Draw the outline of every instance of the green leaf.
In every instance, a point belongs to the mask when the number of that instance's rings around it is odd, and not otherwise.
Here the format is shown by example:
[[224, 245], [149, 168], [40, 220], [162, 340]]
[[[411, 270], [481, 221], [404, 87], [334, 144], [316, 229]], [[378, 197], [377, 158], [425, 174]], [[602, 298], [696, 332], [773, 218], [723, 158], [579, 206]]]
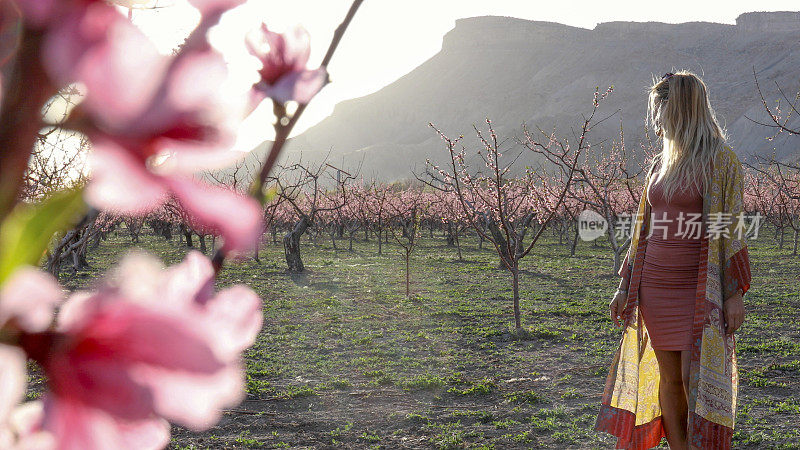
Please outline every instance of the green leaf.
[[57, 192], [44, 200], [33, 204], [19, 203], [0, 226], [0, 285], [2, 285], [8, 276], [18, 267], [22, 265], [37, 265], [55, 233], [61, 231], [74, 224], [85, 211], [86, 206], [82, 198], [82, 189]]

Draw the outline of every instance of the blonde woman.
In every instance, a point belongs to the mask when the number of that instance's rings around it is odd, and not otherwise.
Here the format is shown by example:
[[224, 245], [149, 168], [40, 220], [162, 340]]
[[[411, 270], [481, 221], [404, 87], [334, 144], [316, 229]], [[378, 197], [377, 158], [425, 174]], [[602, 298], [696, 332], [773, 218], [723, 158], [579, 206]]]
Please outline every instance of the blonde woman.
[[648, 122], [663, 141], [663, 148], [651, 166], [639, 206], [631, 243], [620, 271], [622, 278], [610, 306], [611, 319], [619, 326], [621, 318], [624, 330], [608, 376], [595, 429], [618, 436], [617, 448], [646, 449], [655, 447], [665, 435], [671, 449], [729, 449], [733, 432], [738, 384], [734, 333], [745, 320], [743, 296], [750, 286], [750, 265], [743, 231], [742, 200], [742, 167], [736, 155], [727, 144], [710, 104], [706, 85], [698, 76], [687, 71], [666, 74], [649, 89]]

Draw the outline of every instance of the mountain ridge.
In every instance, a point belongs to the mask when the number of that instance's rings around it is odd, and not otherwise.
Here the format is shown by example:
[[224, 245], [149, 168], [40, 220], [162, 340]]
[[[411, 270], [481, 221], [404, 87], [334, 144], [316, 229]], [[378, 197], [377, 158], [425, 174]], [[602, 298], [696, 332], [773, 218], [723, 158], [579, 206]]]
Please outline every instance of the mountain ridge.
[[[520, 124], [527, 123], [564, 135], [590, 107], [594, 89], [614, 85], [615, 91], [602, 107], [607, 114], [617, 109], [629, 143], [641, 138], [646, 101], [645, 90], [655, 75], [683, 67], [701, 75], [709, 86], [710, 97], [721, 123], [728, 129], [731, 145], [743, 159], [773, 151], [782, 159], [796, 152], [797, 142], [785, 137], [772, 142], [765, 140], [771, 131], [746, 119], [768, 120], [757, 94], [751, 70], [756, 69], [763, 88], [776, 82], [789, 92], [796, 90], [796, 71], [800, 64], [800, 50], [793, 49], [800, 40], [800, 12], [754, 13], [742, 13], [733, 25], [708, 22], [665, 23], [657, 22], [606, 22], [589, 29], [555, 23], [497, 16], [463, 18], [443, 37], [441, 50], [408, 73], [374, 93], [337, 103], [332, 114], [290, 141], [285, 158], [295, 159], [302, 153], [305, 160], [316, 161], [328, 155], [331, 162], [349, 167], [363, 164], [362, 173], [389, 181], [410, 176], [413, 169], [421, 169], [428, 158], [440, 163], [447, 154], [437, 135], [427, 125], [434, 121], [446, 134], [471, 136], [473, 125], [491, 117], [501, 136], [520, 136]], [[615, 120], [596, 139], [612, 138], [619, 130], [619, 121]], [[257, 148], [255, 154], [266, 152], [267, 142]], [[776, 99], [772, 88], [768, 101]], [[467, 145], [475, 146], [474, 138]]]

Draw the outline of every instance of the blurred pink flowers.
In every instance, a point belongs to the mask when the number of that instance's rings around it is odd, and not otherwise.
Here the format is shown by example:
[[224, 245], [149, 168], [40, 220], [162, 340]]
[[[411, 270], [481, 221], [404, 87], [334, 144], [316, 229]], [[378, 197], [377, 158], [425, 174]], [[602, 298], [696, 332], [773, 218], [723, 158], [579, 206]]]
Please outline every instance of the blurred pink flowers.
[[[65, 125], [88, 135], [93, 145], [89, 160], [92, 176], [86, 191], [86, 201], [96, 207], [122, 214], [143, 215], [151, 212], [173, 195], [199, 225], [224, 238], [224, 251], [246, 251], [253, 247], [261, 228], [261, 209], [257, 201], [224, 188], [211, 186], [192, 179], [195, 171], [228, 165], [241, 155], [229, 151], [235, 141], [235, 111], [220, 95], [220, 87], [227, 77], [227, 68], [222, 56], [208, 45], [205, 34], [226, 10], [241, 4], [244, 0], [191, 0], [204, 16], [176, 56], [161, 55], [147, 37], [114, 8], [104, 2], [77, 0], [62, 2], [38, 0], [26, 4], [24, 10], [29, 19], [49, 25], [42, 48], [44, 66], [59, 86], [79, 81], [87, 95]], [[211, 205], [211, 199], [225, 198], [225, 204]]]
[[[138, 253], [130, 254], [121, 262], [114, 275], [106, 279], [96, 292], [75, 292], [62, 306], [54, 329], [35, 328], [36, 332], [22, 332], [19, 339], [26, 354], [38, 362], [47, 376], [49, 390], [45, 395], [39, 424], [25, 427], [31, 436], [44, 430], [54, 436], [58, 449], [162, 448], [169, 439], [169, 420], [195, 430], [205, 429], [219, 420], [221, 409], [239, 403], [245, 392], [240, 358], [241, 352], [253, 343], [262, 323], [261, 301], [253, 291], [242, 285], [230, 287], [215, 294], [213, 290], [214, 272], [209, 259], [197, 252], [190, 252], [182, 263], [164, 270], [156, 258]], [[24, 355], [15, 347], [0, 345], [0, 361], [4, 369], [0, 381], [0, 442], [12, 432], [2, 426], [3, 414], [8, 416], [10, 407], [19, 401], [24, 391]], [[49, 307], [61, 298], [54, 279], [44, 280], [42, 292], [51, 293], [24, 300]], [[3, 304], [15, 302], [15, 280], [10, 280], [3, 291]]]
[[[60, 287], [51, 276], [31, 267], [24, 267], [15, 271], [3, 285], [0, 291], [0, 338], [7, 337], [11, 343], [21, 334], [44, 332], [54, 320], [54, 308], [61, 301], [62, 292]], [[50, 448], [52, 441], [50, 435], [36, 431], [37, 405], [28, 405], [18, 406], [24, 397], [27, 380], [26, 369], [26, 354], [18, 347], [3, 343], [4, 339], [0, 341], [0, 449], [29, 449]]]
[[292, 100], [302, 104], [308, 103], [326, 83], [328, 75], [326, 70], [321, 67], [312, 71], [306, 68], [310, 53], [309, 40], [309, 35], [303, 28], [297, 27], [285, 34], [281, 34], [270, 31], [264, 23], [260, 27], [249, 34], [246, 40], [247, 50], [261, 61], [262, 67], [259, 71], [261, 79], [254, 87], [257, 103], [266, 98], [272, 98], [280, 104]]

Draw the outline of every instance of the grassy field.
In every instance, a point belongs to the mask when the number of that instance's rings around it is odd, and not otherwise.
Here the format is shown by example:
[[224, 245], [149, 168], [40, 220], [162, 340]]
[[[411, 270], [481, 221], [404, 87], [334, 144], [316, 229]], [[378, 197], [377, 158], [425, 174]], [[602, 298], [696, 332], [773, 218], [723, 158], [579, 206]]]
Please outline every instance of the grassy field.
[[[397, 246], [391, 244], [382, 257], [376, 255], [377, 243], [357, 241], [354, 250], [333, 249], [329, 241], [302, 244], [308, 272], [297, 276], [285, 274], [282, 247], [268, 244], [262, 250], [262, 263], [247, 260], [224, 267], [219, 284], [247, 283], [264, 299], [265, 325], [255, 345], [246, 353], [248, 397], [238, 408], [227, 412], [218, 426], [200, 434], [173, 428], [173, 448], [209, 448], [614, 448], [612, 437], [592, 430], [609, 364], [622, 331], [611, 324], [606, 307], [619, 278], [610, 274], [610, 251], [581, 241], [577, 256], [570, 259], [567, 248], [553, 241], [544, 242], [522, 263], [521, 304], [528, 335], [522, 340], [512, 333], [511, 280], [490, 249], [478, 250], [474, 241], [465, 239], [463, 262], [441, 237], [426, 235], [412, 259], [412, 297], [405, 298], [402, 256]], [[741, 383], [734, 447], [743, 449], [800, 448], [800, 259], [774, 248], [770, 233], [763, 232], [760, 240], [750, 241], [753, 283], [746, 297], [747, 320], [737, 333]], [[85, 285], [119, 258], [130, 243], [123, 229], [90, 254], [89, 262], [96, 269], [64, 282], [72, 287]], [[186, 248], [147, 235], [139, 245], [157, 254], [168, 264], [181, 260]]]

